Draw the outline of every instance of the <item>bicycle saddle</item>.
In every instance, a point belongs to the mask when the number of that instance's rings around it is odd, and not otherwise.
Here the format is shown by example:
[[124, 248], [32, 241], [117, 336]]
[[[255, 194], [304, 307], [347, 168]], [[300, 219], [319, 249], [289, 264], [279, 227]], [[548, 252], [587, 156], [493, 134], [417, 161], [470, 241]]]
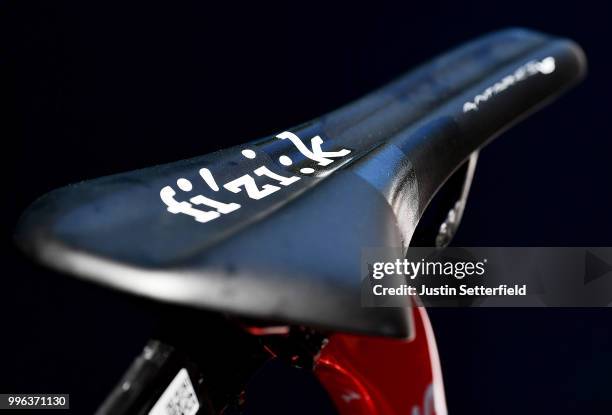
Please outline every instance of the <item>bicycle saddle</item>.
[[55, 190], [37, 200], [21, 217], [16, 236], [19, 245], [42, 263], [81, 278], [152, 299], [249, 317], [354, 332], [401, 337], [410, 336], [411, 313], [401, 308], [367, 308], [361, 306], [362, 248], [387, 247], [406, 252], [418, 222], [432, 198], [447, 179], [475, 153], [503, 130], [552, 99], [583, 76], [586, 64], [581, 48], [571, 42], [518, 28], [488, 35], [437, 58], [354, 103], [292, 129], [271, 136], [195, 158], [86, 181]]

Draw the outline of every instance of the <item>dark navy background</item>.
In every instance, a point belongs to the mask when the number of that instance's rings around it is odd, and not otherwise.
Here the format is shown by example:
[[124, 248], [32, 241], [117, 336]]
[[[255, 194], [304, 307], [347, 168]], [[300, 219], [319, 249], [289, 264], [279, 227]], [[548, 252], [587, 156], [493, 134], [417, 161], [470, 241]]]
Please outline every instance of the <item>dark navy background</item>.
[[[419, 1], [390, 4], [379, 1], [367, 5], [306, 2], [265, 7], [259, 4], [208, 7], [207, 2], [126, 3], [92, 2], [3, 2], [0, 24], [4, 73], [1, 94], [6, 106], [0, 127], [3, 146], [2, 205], [2, 238], [9, 244], [18, 214], [39, 195], [67, 183], [194, 156], [277, 132], [345, 104], [435, 55], [485, 32], [512, 26], [523, 26], [576, 39], [585, 49], [591, 70], [586, 81], [559, 101], [512, 129], [484, 150], [456, 245], [505, 245], [612, 246], [612, 138], [610, 122], [612, 12], [601, 2], [572, 1], [543, 3], [522, 1], [457, 2]], [[452, 414], [577, 413], [610, 413], [612, 409], [612, 310], [496, 309], [434, 309], [431, 315], [441, 354], [449, 408]], [[153, 319], [142, 307], [119, 295], [58, 276], [27, 262], [14, 247], [6, 245], [0, 288], [0, 392], [71, 392], [71, 405], [85, 414], [94, 410], [153, 330]]]

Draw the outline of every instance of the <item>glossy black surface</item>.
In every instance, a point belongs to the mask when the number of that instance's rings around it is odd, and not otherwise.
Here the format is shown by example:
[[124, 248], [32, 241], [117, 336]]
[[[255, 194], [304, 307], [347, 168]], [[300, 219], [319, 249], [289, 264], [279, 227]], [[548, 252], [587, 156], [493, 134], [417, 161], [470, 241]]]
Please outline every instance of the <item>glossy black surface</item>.
[[[244, 315], [343, 330], [403, 337], [410, 335], [410, 314], [401, 309], [366, 309], [359, 306], [361, 249], [365, 247], [395, 247], [406, 249], [421, 214], [439, 187], [470, 155], [510, 125], [559, 94], [582, 77], [586, 68], [583, 54], [575, 44], [525, 30], [515, 29], [489, 35], [440, 57], [353, 104], [291, 130], [306, 142], [316, 135], [323, 137], [325, 151], [351, 150], [349, 155], [324, 168], [304, 157], [290, 142], [270, 137], [197, 158], [79, 183], [52, 192], [35, 202], [21, 219], [16, 239], [24, 249], [45, 264], [86, 279], [154, 299]], [[194, 185], [185, 198], [201, 194], [215, 199], [219, 193], [204, 186], [198, 175], [199, 168], [207, 167], [220, 185], [248, 173], [262, 165], [286, 177], [300, 177], [298, 181], [258, 201], [239, 193], [223, 192], [223, 202], [240, 204], [241, 209], [204, 224], [187, 215], [169, 213], [158, 195], [163, 186], [175, 186], [178, 178], [188, 178]], [[486, 98], [474, 111], [465, 111], [465, 104], [529, 62], [541, 62], [553, 58], [555, 64], [551, 73], [535, 73]], [[290, 157], [294, 164], [288, 168], [277, 161], [282, 154]], [[240, 154], [245, 149], [256, 151], [253, 161]], [[258, 186], [271, 183], [268, 177], [256, 179]], [[314, 169], [314, 174], [299, 173], [304, 167]]]

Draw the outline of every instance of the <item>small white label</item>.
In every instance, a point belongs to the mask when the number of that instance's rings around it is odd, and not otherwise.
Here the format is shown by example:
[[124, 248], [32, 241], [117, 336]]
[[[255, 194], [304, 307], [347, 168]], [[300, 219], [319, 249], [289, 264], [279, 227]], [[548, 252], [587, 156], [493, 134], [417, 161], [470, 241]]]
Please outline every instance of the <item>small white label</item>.
[[188, 373], [186, 369], [182, 368], [171, 382], [149, 413], [149, 415], [195, 415], [199, 408], [199, 403]]
[[554, 57], [550, 56], [538, 61], [530, 61], [518, 68], [513, 72], [486, 89], [481, 93], [475, 96], [474, 99], [463, 104], [463, 112], [477, 111], [480, 105], [488, 100], [492, 97], [502, 92], [516, 84], [536, 74], [548, 75], [555, 71], [556, 65]]

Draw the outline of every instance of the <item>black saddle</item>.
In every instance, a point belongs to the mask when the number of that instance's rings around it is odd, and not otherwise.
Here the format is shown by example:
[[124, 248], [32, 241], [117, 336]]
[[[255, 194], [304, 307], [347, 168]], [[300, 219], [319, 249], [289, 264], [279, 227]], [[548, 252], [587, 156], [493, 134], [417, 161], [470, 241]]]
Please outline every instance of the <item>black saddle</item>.
[[[17, 233], [18, 244], [44, 264], [94, 282], [153, 299], [251, 317], [349, 331], [401, 337], [410, 335], [410, 311], [398, 308], [367, 308], [361, 306], [362, 250], [371, 247], [393, 248], [404, 254], [410, 244], [419, 221], [436, 192], [460, 166], [466, 166], [468, 185], [477, 151], [504, 130], [576, 83], [585, 73], [585, 59], [580, 48], [572, 42], [520, 29], [512, 29], [488, 35], [439, 57], [386, 86], [338, 110], [285, 132], [203, 156], [78, 183], [54, 191], [38, 199], [23, 215]], [[451, 218], [443, 223], [436, 237], [439, 244], [447, 243], [461, 213], [466, 184]]]

